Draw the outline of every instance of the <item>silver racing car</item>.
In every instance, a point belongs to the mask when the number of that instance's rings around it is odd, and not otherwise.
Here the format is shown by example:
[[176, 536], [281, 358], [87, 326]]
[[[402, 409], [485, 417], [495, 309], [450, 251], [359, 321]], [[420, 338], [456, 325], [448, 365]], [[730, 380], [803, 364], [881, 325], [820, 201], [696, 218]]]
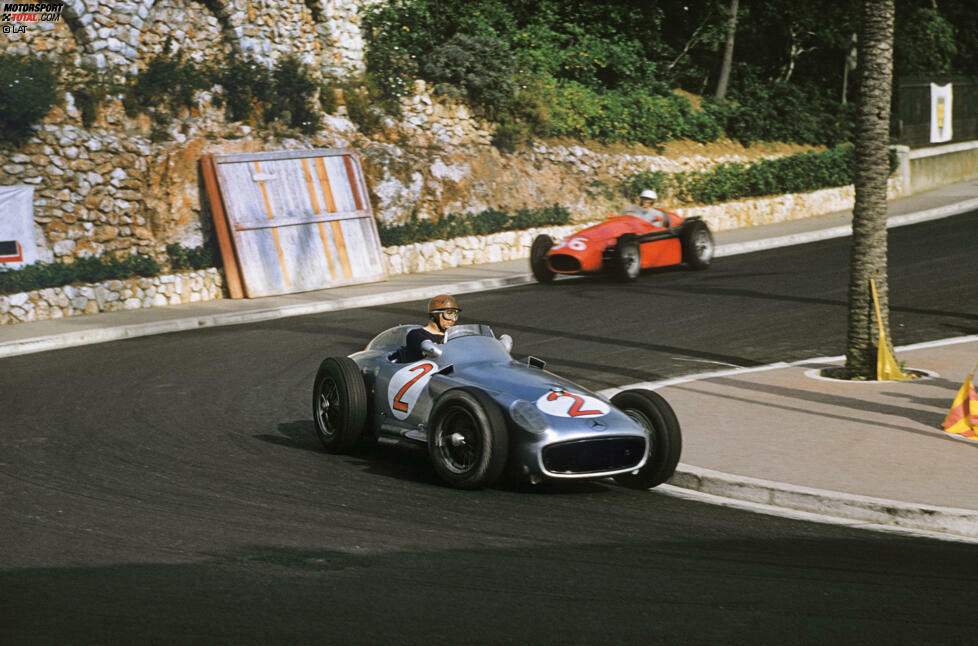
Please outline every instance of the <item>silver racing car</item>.
[[544, 479], [591, 479], [612, 477], [621, 484], [638, 488], [654, 487], [671, 477], [681, 452], [681, 429], [672, 408], [659, 394], [645, 389], [624, 390], [608, 400], [546, 370], [542, 361], [531, 356], [520, 362], [511, 357], [512, 339], [507, 334], [497, 338], [487, 325], [469, 324], [449, 327], [442, 344], [423, 342], [424, 358], [407, 364], [398, 360], [411, 325], [396, 326], [377, 335], [364, 350], [345, 357], [328, 357], [321, 363], [313, 387], [313, 416], [319, 438], [328, 452], [343, 452], [376, 438], [388, 438], [425, 445], [437, 473], [448, 485], [465, 490], [491, 486], [504, 472], [536, 484]]

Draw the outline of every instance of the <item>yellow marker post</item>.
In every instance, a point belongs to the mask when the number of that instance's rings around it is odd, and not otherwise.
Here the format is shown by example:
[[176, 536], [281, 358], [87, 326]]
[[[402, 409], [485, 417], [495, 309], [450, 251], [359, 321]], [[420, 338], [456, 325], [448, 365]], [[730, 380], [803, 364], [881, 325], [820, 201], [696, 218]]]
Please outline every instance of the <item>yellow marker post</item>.
[[888, 380], [898, 380], [902, 381], [911, 379], [910, 375], [902, 371], [890, 349], [890, 345], [886, 336], [882, 320], [877, 290], [874, 279], [870, 279], [872, 293], [879, 330], [878, 339], [877, 380], [881, 381]]

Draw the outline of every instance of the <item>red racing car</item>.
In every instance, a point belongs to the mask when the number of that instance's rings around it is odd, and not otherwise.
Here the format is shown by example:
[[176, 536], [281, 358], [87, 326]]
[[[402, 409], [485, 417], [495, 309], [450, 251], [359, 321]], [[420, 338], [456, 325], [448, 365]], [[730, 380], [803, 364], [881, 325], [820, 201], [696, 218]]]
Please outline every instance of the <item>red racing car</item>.
[[623, 281], [635, 280], [642, 269], [667, 266], [683, 263], [694, 269], [707, 269], [714, 253], [713, 237], [706, 223], [699, 217], [685, 218], [661, 209], [653, 208], [612, 216], [602, 222], [582, 230], [555, 245], [550, 235], [542, 234], [534, 239], [531, 249], [530, 261], [532, 272], [537, 281], [543, 283], [551, 282], [557, 274], [588, 274], [606, 272]]

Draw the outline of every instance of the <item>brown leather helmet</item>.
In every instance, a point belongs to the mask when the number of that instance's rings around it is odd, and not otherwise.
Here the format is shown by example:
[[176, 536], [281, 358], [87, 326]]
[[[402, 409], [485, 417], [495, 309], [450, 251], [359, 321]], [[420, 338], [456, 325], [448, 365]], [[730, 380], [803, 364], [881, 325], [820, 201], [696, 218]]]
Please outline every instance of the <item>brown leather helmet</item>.
[[443, 294], [433, 297], [428, 304], [428, 310], [429, 314], [440, 312], [447, 310], [456, 310], [460, 312], [461, 310], [456, 301], [452, 296]]

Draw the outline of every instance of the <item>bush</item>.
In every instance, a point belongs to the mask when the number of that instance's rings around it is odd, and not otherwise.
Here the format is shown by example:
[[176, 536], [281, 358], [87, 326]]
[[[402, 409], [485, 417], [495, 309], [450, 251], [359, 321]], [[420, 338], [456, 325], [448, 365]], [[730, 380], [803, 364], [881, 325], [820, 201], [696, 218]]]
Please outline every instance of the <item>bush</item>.
[[[822, 152], [806, 152], [771, 160], [763, 160], [754, 164], [730, 163], [719, 165], [707, 172], [665, 173], [661, 171], [645, 171], [632, 175], [621, 184], [622, 193], [631, 199], [645, 189], [652, 188], [662, 195], [670, 195], [681, 203], [710, 204], [752, 197], [808, 192], [821, 189], [848, 185], [854, 182], [855, 158], [853, 145], [844, 145]], [[895, 151], [890, 150], [890, 174], [896, 170], [897, 160]]]
[[414, 214], [407, 224], [390, 226], [382, 224], [378, 227], [381, 243], [385, 246], [394, 246], [434, 240], [445, 240], [468, 235], [485, 235], [503, 231], [527, 229], [535, 227], [567, 224], [570, 220], [570, 212], [559, 204], [554, 206], [519, 210], [512, 216], [501, 210], [489, 209], [476, 214], [447, 214], [437, 221], [419, 220]]
[[271, 95], [273, 82], [269, 69], [250, 56], [239, 57], [232, 53], [219, 68], [215, 70], [214, 81], [222, 86], [223, 91], [219, 98], [224, 104], [227, 118], [232, 121], [249, 121], [254, 117], [259, 106], [264, 105]]
[[317, 131], [321, 122], [321, 115], [315, 110], [313, 100], [319, 88], [318, 84], [312, 79], [304, 66], [293, 54], [278, 61], [272, 73], [273, 87], [264, 115], [266, 121], [280, 120], [308, 135]]
[[91, 64], [83, 64], [73, 70], [70, 79], [66, 84], [66, 88], [73, 96], [83, 124], [86, 127], [90, 126], [97, 118], [100, 107], [109, 95], [119, 92], [123, 89], [111, 79], [111, 73], [106, 70], [101, 70]]
[[50, 263], [38, 262], [17, 270], [0, 270], [0, 293], [9, 294], [61, 286], [77, 282], [92, 283], [108, 280], [130, 278], [135, 276], [148, 277], [159, 275], [161, 269], [158, 263], [149, 256], [138, 254], [119, 259], [111, 256], [89, 257], [78, 259], [71, 263], [54, 262]]
[[186, 248], [179, 244], [169, 244], [166, 249], [171, 268], [175, 270], [197, 270], [220, 266], [222, 262], [218, 251], [211, 245], [204, 245], [193, 248]]
[[[728, 137], [747, 145], [757, 141], [779, 141], [805, 144], [834, 146], [851, 140], [854, 129], [855, 104], [841, 105], [815, 91], [784, 82], [745, 82], [730, 91], [730, 99], [717, 108], [717, 112], [723, 115], [723, 127]], [[787, 120], [783, 115], [792, 115]]]
[[364, 82], [358, 85], [353, 83], [344, 84], [341, 89], [344, 102], [349, 119], [356, 125], [358, 130], [365, 135], [370, 135], [382, 130], [385, 112], [378, 104], [382, 102], [375, 100], [377, 96], [376, 92], [372, 90], [368, 82]]
[[33, 134], [33, 126], [40, 122], [57, 100], [57, 83], [54, 65], [48, 61], [32, 58], [23, 58], [0, 53], [0, 142], [18, 147], [27, 141]]
[[514, 59], [506, 43], [496, 38], [463, 34], [457, 34], [445, 43], [431, 52], [422, 68], [423, 75], [436, 84], [448, 84], [459, 89], [462, 94], [489, 119], [495, 118], [512, 99], [516, 88], [512, 78]]
[[716, 140], [723, 133], [713, 110], [694, 111], [687, 98], [678, 95], [652, 96], [614, 91], [600, 93], [575, 82], [564, 82], [552, 85], [550, 130], [554, 135], [610, 142], [635, 142], [653, 146], [672, 140], [688, 138], [703, 142]]
[[212, 87], [211, 74], [192, 61], [184, 61], [182, 55], [172, 51], [172, 42], [168, 38], [161, 52], [152, 58], [143, 72], [130, 78], [123, 102], [128, 116], [134, 116], [140, 112], [146, 112], [160, 124], [164, 124], [173, 116], [178, 108], [183, 107], [189, 109], [194, 106], [193, 98], [196, 92]]

